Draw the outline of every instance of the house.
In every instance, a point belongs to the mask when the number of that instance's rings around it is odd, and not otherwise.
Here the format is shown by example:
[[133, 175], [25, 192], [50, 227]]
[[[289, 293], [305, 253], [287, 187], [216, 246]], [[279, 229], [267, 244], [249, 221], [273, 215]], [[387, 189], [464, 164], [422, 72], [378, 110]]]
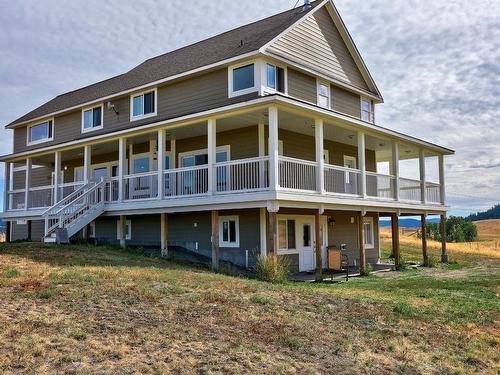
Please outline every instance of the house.
[[[374, 108], [384, 100], [332, 1], [319, 0], [145, 61], [126, 73], [68, 93], [62, 94], [5, 126], [13, 131], [13, 154], [4, 155], [6, 187], [2, 217], [8, 224], [8, 240], [63, 241], [75, 236], [99, 243], [158, 247], [164, 255], [171, 245], [211, 257], [215, 268], [221, 260], [252, 267], [258, 255], [288, 256], [295, 271], [312, 271], [326, 265], [326, 247], [335, 246], [349, 256], [349, 262], [363, 268], [380, 260], [378, 224], [380, 216], [392, 216], [396, 230], [398, 215], [446, 215], [444, 169], [444, 156], [454, 154], [451, 150], [379, 125]], [[432, 165], [435, 172], [426, 174]]]

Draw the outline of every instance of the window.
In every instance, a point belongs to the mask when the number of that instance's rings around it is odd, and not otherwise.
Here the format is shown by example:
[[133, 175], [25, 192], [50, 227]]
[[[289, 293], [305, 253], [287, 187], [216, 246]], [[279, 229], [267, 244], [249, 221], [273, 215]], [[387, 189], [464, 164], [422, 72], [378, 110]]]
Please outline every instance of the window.
[[373, 218], [371, 217], [366, 217], [363, 219], [364, 231], [364, 236], [365, 248], [369, 249], [373, 249], [374, 247], [374, 237]]
[[295, 222], [295, 220], [283, 220], [278, 220], [278, 248], [281, 250], [295, 250], [296, 248]]
[[258, 91], [256, 81], [255, 63], [251, 63], [242, 66], [230, 67], [228, 71], [229, 73], [229, 85], [228, 89], [229, 93], [229, 97], [247, 94], [253, 92]]
[[278, 92], [285, 93], [285, 70], [272, 64], [266, 64], [266, 73], [267, 79], [266, 86], [270, 89]]
[[99, 129], [102, 129], [103, 125], [103, 114], [102, 105], [92, 108], [82, 110], [82, 132], [86, 132]]
[[96, 238], [95, 226], [95, 222], [93, 220], [89, 225], [89, 238]]
[[131, 121], [138, 119], [152, 116], [156, 115], [157, 99], [157, 90], [155, 89], [153, 90], [144, 92], [131, 96]]
[[318, 96], [317, 100], [318, 106], [325, 108], [330, 108], [330, 86], [328, 83], [322, 82], [318, 82], [317, 91]]
[[28, 129], [28, 136], [27, 143], [28, 145], [46, 142], [52, 140], [53, 140], [53, 120], [48, 120], [48, 121], [41, 123], [29, 126]]
[[150, 171], [149, 162], [150, 162], [149, 157], [143, 157], [135, 159], [133, 164], [133, 168], [134, 172], [132, 173], [145, 173]]
[[226, 217], [219, 217], [219, 247], [239, 247], [239, 220], [238, 216], [230, 216]]
[[[131, 240], [131, 220], [126, 220], [125, 225], [125, 239], [127, 240]], [[120, 240], [120, 220], [118, 220], [117, 223], [117, 240]]]
[[84, 181], [84, 167], [75, 167], [74, 170], [74, 182], [80, 182]]
[[372, 103], [370, 100], [365, 99], [361, 99], [361, 119], [364, 121], [373, 123], [374, 121], [374, 113]]

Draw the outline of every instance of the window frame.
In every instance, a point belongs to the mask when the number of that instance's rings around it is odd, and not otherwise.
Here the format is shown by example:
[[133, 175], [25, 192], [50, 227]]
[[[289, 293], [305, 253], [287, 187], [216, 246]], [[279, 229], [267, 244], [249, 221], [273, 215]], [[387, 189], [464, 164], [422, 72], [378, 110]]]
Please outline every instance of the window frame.
[[[278, 93], [282, 95], [288, 95], [288, 76], [287, 69], [286, 65], [282, 65], [272, 62], [267, 61], [263, 61], [263, 67], [264, 65], [263, 74], [263, 90], [264, 90], [263, 94], [274, 94]], [[270, 66], [274, 67], [275, 71], [275, 88], [269, 87], [268, 76], [268, 67]], [[278, 88], [279, 83], [278, 80], [278, 68], [283, 70], [284, 78], [283, 92], [279, 91]]]
[[[129, 218], [125, 223], [126, 232], [128, 232], [125, 235], [125, 240], [131, 240], [132, 238], [132, 228], [131, 221]], [[120, 240], [120, 220], [117, 220], [117, 240]]]
[[[54, 128], [55, 130], [54, 121], [54, 117], [38, 122], [28, 125], [26, 134], [27, 138], [27, 143], [26, 141], [27, 146], [30, 146], [39, 144], [49, 142], [54, 140]], [[31, 128], [32, 128], [39, 125], [45, 124], [45, 123], [49, 124], [50, 128], [51, 126], [51, 131], [48, 133], [51, 133], [51, 137], [48, 137], [40, 140], [34, 141], [30, 141], [30, 134]]]
[[[360, 97], [360, 118], [361, 120], [372, 124], [375, 122], [374, 107], [372, 100], [365, 97]], [[363, 102], [365, 102], [369, 104], [370, 109], [368, 113], [368, 115], [369, 119], [367, 120], [363, 119], [363, 113], [367, 113], [368, 112], [363, 109]]]
[[[239, 216], [237, 215], [230, 216], [219, 216], [219, 247], [228, 248], [240, 248], [240, 237]], [[235, 242], [230, 242], [230, 237], [227, 242], [223, 240], [223, 222], [228, 222], [233, 221], [235, 222]]]
[[[299, 248], [298, 243], [299, 245], [298, 237], [297, 224], [300, 220], [300, 218], [292, 216], [281, 216], [277, 218], [277, 229], [278, 233], [277, 240], [277, 255], [290, 254], [299, 254]], [[294, 221], [295, 241], [295, 248], [289, 248], [288, 240], [289, 236], [288, 229], [288, 221]], [[287, 247], [283, 248], [280, 247], [279, 228], [280, 222], [286, 222], [286, 227], [285, 225], [286, 230], [285, 239], [286, 239]]]
[[[179, 168], [183, 168], [182, 166], [182, 162], [183, 158], [193, 156], [208, 154], [208, 150], [206, 147], [205, 149], [201, 149], [183, 152], [178, 153], [178, 164]], [[228, 157], [228, 161], [231, 161], [231, 150], [230, 145], [224, 145], [222, 146], [217, 146], [216, 149], [216, 154], [220, 152], [226, 151]]]
[[91, 221], [93, 222], [89, 223], [89, 238], [95, 239], [96, 237], [96, 231], [95, 233], [96, 228], [95, 221]]
[[[104, 122], [103, 119], [104, 110], [104, 106], [102, 103], [99, 105], [94, 105], [82, 108], [81, 117], [81, 131], [82, 133], [86, 133], [98, 130], [103, 129]], [[84, 121], [85, 121], [84, 117], [85, 113], [86, 112], [90, 110], [92, 111], [92, 122], [93, 120], [93, 110], [97, 108], [101, 108], [101, 125], [96, 127], [93, 126], [89, 128], [85, 128], [84, 125]]]
[[[157, 87], [146, 89], [142, 91], [136, 92], [130, 95], [130, 121], [135, 121], [151, 117], [157, 116], [158, 110], [158, 92]], [[144, 114], [144, 98], [143, 101], [143, 114], [134, 116], [134, 98], [140, 96], [144, 97], [144, 95], [149, 93], [154, 91], [154, 110], [152, 113]]]
[[[318, 107], [327, 109], [331, 109], [331, 97], [332, 99], [331, 93], [332, 91], [330, 82], [324, 80], [318, 79], [317, 80], [317, 101], [316, 103]], [[320, 94], [320, 89], [321, 85], [326, 87], [328, 91], [327, 100], [327, 106], [325, 107], [320, 105], [320, 97], [324, 97], [325, 96]]]
[[[375, 247], [375, 239], [374, 222], [373, 217], [364, 217], [363, 220], [364, 236], [363, 241], [365, 241], [365, 249], [374, 249]], [[370, 231], [371, 235], [372, 243], [366, 243], [366, 229], [365, 225], [367, 224], [371, 225], [370, 226]]]
[[[239, 64], [233, 65], [228, 68], [228, 93], [230, 98], [255, 92], [259, 92], [259, 81], [257, 65], [258, 67], [258, 61], [252, 60], [250, 61], [246, 61]], [[234, 70], [244, 67], [248, 66], [253, 64], [254, 83], [253, 87], [248, 88], [239, 90], [233, 90], [234, 84]]]

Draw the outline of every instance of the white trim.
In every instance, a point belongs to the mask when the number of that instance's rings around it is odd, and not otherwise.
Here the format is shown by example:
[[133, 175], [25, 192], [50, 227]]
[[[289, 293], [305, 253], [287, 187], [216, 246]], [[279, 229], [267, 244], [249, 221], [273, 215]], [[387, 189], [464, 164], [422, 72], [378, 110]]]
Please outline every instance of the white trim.
[[[228, 248], [240, 248], [240, 240], [239, 217], [237, 214], [232, 216], [219, 216], [219, 247]], [[233, 221], [235, 222], [235, 242], [230, 242], [230, 238], [228, 237], [228, 241], [223, 241], [223, 223]], [[228, 231], [228, 236], [230, 236], [230, 234]]]
[[[157, 87], [152, 87], [143, 91], [135, 92], [131, 93], [129, 98], [130, 102], [130, 122], [135, 121], [151, 117], [157, 116], [158, 110], [158, 92]], [[149, 93], [154, 92], [154, 110], [152, 113], [144, 114], [144, 99], [144, 95]], [[142, 114], [134, 116], [133, 98], [140, 96], [143, 96], [143, 103]]]
[[[287, 65], [279, 61], [275, 61], [270, 59], [262, 60], [261, 77], [262, 86], [261, 91], [261, 96], [266, 95], [280, 94], [281, 95], [288, 95], [288, 74]], [[267, 71], [268, 65], [275, 67], [275, 74], [276, 82], [275, 84], [276, 88], [274, 89], [268, 86], [268, 78]], [[283, 92], [279, 91], [278, 88], [279, 81], [278, 80], [278, 68], [283, 70], [284, 74], [284, 83]]]
[[[374, 227], [374, 222], [373, 217], [369, 216], [365, 216], [364, 218], [363, 216], [363, 225], [368, 224], [370, 224], [370, 228], [372, 243], [366, 243], [366, 240], [365, 243], [365, 248], [368, 249], [374, 249], [375, 247], [375, 241], [374, 234], [375, 236]], [[366, 238], [366, 233], [365, 236], [364, 241]], [[363, 231], [366, 232], [366, 230]]]
[[153, 164], [153, 153], [150, 151], [147, 152], [145, 152], [137, 154], [131, 154], [130, 157], [130, 162], [131, 160], [129, 174], [144, 173], [142, 172], [137, 172], [136, 173], [134, 164], [135, 160], [148, 158], [149, 162], [149, 170], [145, 173], [153, 172], [155, 169], [152, 164]]
[[[206, 147], [205, 149], [201, 149], [189, 151], [178, 153], [178, 164], [179, 168], [183, 168], [182, 163], [182, 158], [193, 156], [208, 154], [208, 150]], [[228, 161], [232, 160], [231, 159], [230, 145], [224, 145], [222, 146], [218, 146], [216, 149], [216, 154], [222, 151], [226, 151], [228, 156]]]
[[[129, 218], [125, 223], [125, 229], [126, 231], [125, 240], [131, 240], [132, 238], [132, 230], [131, 221]], [[117, 223], [117, 240], [121, 240], [120, 235], [120, 221], [118, 218]]]
[[[261, 65], [258, 60], [251, 60], [249, 61], [245, 61], [228, 67], [228, 94], [229, 98], [243, 95], [255, 92], [258, 92], [261, 84], [261, 78], [259, 73]], [[253, 65], [254, 77], [254, 86], [244, 89], [235, 91], [233, 90], [234, 84], [234, 77], [233, 73], [236, 69], [248, 66]]]
[[[104, 107], [102, 103], [99, 105], [88, 106], [81, 109], [81, 134], [91, 132], [97, 130], [103, 129], [104, 121], [103, 115], [104, 111]], [[93, 111], [95, 108], [99, 108], [100, 107], [101, 109], [101, 125], [96, 127], [93, 126], [89, 128], [85, 128], [84, 125], [84, 113], [87, 111], [92, 110], [92, 123], [93, 121]]]
[[[371, 99], [370, 99], [366, 97], [360, 96], [360, 118], [363, 122], [364, 121], [371, 123], [375, 123], [374, 118], [375, 118], [374, 113], [374, 105]], [[363, 117], [363, 113], [367, 113], [366, 112], [363, 108], [363, 103], [365, 102], [369, 104], [368, 118], [369, 116], [368, 120], [364, 120]]]
[[[330, 82], [317, 78], [316, 81], [317, 99], [317, 103], [316, 103], [318, 107], [327, 109], [331, 109], [331, 87]], [[324, 98], [325, 96], [320, 93], [320, 87], [322, 86], [326, 87], [327, 91], [327, 96], [326, 94], [327, 102], [327, 106], [324, 106], [320, 105], [320, 98]]]
[[[297, 220], [300, 219], [298, 215], [277, 215], [277, 242], [276, 246], [277, 250], [277, 255], [282, 255], [299, 254], [299, 247], [298, 249], [299, 238], [297, 230]], [[295, 248], [289, 248], [288, 239], [288, 221], [294, 220], [295, 230]], [[280, 222], [286, 221], [286, 232], [285, 236], [287, 247], [285, 248], [280, 248], [280, 243], [279, 228]]]
[[352, 169], [357, 169], [357, 158], [349, 155], [343, 155], [343, 164], [344, 168], [347, 161], [353, 161], [354, 163], [354, 168]]
[[[54, 132], [55, 128], [54, 123], [54, 118], [48, 118], [44, 121], [40, 121], [40, 122], [33, 123], [27, 126], [26, 137], [27, 135], [26, 145], [29, 146], [35, 145], [52, 141], [54, 140]], [[46, 122], [51, 130], [47, 132], [52, 134], [49, 138], [47, 133], [47, 138], [35, 141], [30, 141], [30, 129], [36, 126], [45, 124]]]

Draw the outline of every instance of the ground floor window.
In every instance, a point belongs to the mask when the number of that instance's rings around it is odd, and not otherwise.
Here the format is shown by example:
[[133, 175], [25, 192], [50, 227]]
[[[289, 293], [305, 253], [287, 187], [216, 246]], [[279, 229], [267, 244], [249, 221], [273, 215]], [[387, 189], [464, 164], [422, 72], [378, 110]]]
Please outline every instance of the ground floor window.
[[238, 216], [228, 216], [224, 217], [219, 217], [219, 247], [239, 247], [239, 220]]
[[278, 248], [281, 250], [295, 250], [296, 248], [295, 222], [295, 220], [287, 220], [283, 219], [278, 221]]
[[[131, 240], [131, 220], [126, 220], [125, 227], [125, 239], [127, 240]], [[117, 240], [120, 240], [120, 220], [118, 220], [117, 223]]]
[[365, 248], [369, 249], [374, 248], [374, 235], [373, 218], [371, 217], [367, 217], [365, 218], [364, 219], [364, 236]]
[[95, 223], [94, 221], [89, 224], [89, 238], [96, 238], [95, 231]]

